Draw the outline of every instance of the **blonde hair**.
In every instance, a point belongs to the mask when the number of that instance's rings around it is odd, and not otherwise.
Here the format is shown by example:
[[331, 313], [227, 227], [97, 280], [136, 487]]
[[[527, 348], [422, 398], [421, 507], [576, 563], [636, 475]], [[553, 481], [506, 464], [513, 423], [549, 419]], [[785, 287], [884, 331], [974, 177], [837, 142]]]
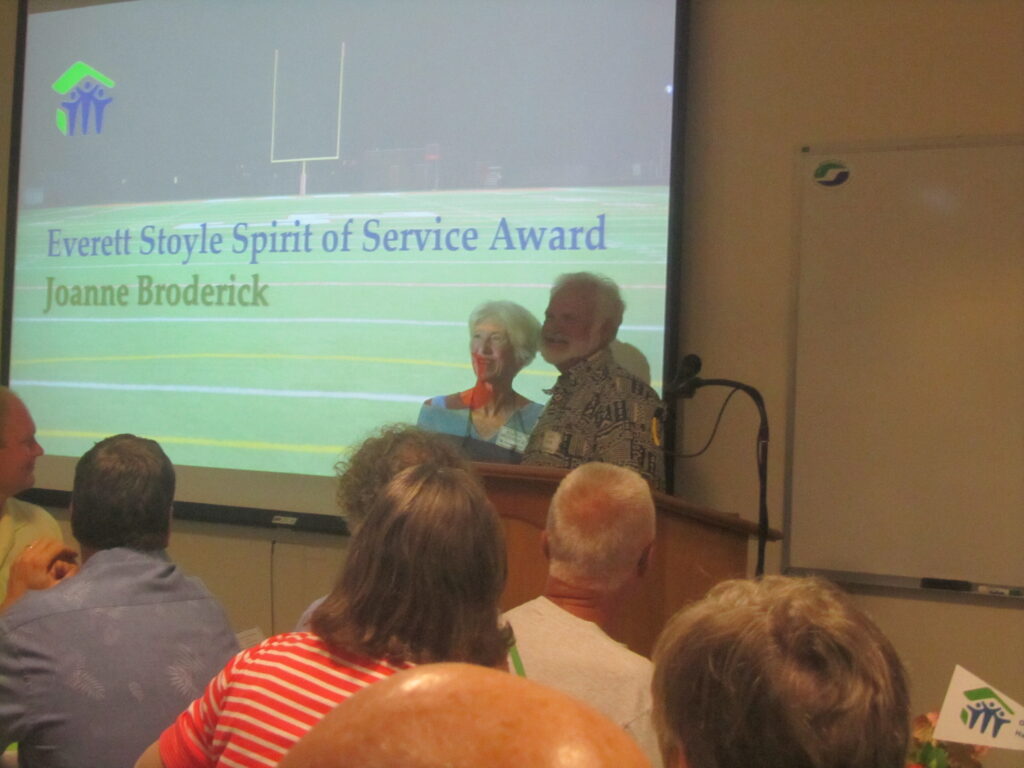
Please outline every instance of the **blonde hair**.
[[690, 768], [749, 768], [759, 766], [794, 768], [903, 768], [909, 735], [909, 702], [905, 671], [892, 645], [875, 624], [835, 587], [821, 580], [773, 576], [758, 581], [733, 579], [715, 586], [704, 599], [680, 611], [668, 624], [654, 649], [654, 718], [667, 764], [681, 749]]

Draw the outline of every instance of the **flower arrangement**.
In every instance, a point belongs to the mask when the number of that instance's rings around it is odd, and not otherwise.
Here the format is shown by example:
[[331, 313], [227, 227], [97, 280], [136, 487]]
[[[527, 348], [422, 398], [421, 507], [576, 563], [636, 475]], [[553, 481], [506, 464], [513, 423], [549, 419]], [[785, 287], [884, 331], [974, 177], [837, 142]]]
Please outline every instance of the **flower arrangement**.
[[981, 760], [988, 751], [988, 747], [936, 740], [934, 736], [934, 729], [938, 720], [938, 712], [931, 712], [915, 718], [912, 722], [912, 738], [907, 760], [907, 768], [982, 768]]

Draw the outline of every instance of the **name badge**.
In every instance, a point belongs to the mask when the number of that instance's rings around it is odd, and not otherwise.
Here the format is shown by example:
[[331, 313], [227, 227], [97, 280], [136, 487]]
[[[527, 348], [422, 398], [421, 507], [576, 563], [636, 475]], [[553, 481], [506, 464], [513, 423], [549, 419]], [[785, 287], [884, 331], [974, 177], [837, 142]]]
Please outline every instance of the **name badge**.
[[500, 428], [495, 440], [496, 445], [500, 447], [510, 449], [520, 453], [525, 451], [528, 441], [528, 436], [522, 432], [506, 425]]
[[550, 430], [544, 433], [541, 445], [541, 450], [546, 453], [555, 454], [559, 453], [559, 449], [562, 441], [562, 433]]

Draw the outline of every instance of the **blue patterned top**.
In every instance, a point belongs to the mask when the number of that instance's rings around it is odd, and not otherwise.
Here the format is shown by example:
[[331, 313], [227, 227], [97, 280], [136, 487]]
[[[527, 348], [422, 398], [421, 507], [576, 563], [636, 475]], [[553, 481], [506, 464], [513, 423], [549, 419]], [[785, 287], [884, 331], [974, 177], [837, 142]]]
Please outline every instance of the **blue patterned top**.
[[469, 458], [474, 460], [504, 463], [519, 463], [528, 442], [529, 437], [543, 410], [543, 405], [531, 401], [514, 412], [505, 424], [490, 439], [484, 439], [476, 430], [470, 418], [471, 410], [467, 408], [449, 409], [445, 406], [446, 396], [433, 397], [421, 407], [417, 425], [424, 429], [450, 436], [457, 445], [462, 448]]
[[137, 758], [195, 698], [238, 650], [238, 644], [220, 605], [199, 580], [187, 576], [162, 553], [117, 548], [96, 552], [74, 576], [49, 589], [27, 593], [0, 617], [0, 751], [12, 742], [19, 742], [19, 764], [36, 768], [99, 766], [114, 768], [133, 766]]

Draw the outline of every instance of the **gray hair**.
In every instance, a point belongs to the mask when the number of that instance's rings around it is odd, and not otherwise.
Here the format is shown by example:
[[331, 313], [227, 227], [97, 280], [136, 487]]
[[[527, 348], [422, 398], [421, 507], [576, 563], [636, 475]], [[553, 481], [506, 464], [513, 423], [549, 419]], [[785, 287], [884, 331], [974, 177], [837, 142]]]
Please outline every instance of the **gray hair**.
[[533, 361], [538, 349], [541, 330], [541, 325], [534, 315], [519, 304], [509, 301], [488, 301], [477, 306], [470, 314], [468, 324], [471, 335], [482, 320], [493, 319], [504, 327], [514, 351], [517, 362], [521, 369]]
[[552, 295], [563, 288], [568, 287], [578, 287], [590, 291], [594, 296], [599, 318], [611, 322], [613, 326], [612, 339], [622, 322], [626, 306], [618, 286], [614, 281], [603, 275], [588, 272], [564, 273], [556, 279], [551, 290]]
[[655, 537], [655, 510], [650, 488], [645, 480], [635, 471], [605, 463], [593, 462], [578, 466], [562, 480], [552, 499], [547, 520], [548, 549], [551, 574], [565, 583], [613, 590], [626, 582]]

